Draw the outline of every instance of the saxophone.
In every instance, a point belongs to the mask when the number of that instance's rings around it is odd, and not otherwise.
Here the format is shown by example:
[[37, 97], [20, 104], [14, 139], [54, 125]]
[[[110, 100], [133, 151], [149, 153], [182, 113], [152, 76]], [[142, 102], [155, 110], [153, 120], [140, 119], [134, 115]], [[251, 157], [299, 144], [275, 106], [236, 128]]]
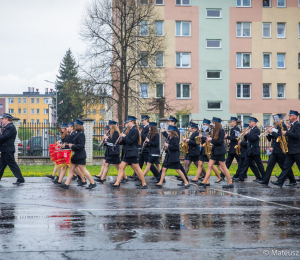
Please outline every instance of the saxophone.
[[[205, 153], [209, 160], [210, 158], [212, 153], [210, 145], [210, 141], [206, 141], [206, 142], [203, 146], [205, 150]], [[207, 137], [209, 137], [209, 132], [207, 132]]]
[[[241, 134], [240, 134], [236, 140], [239, 141], [243, 139], [241, 138], [243, 138], [245, 134], [250, 128], [249, 127], [245, 129], [244, 130]], [[236, 149], [236, 153], [239, 157], [241, 154], [241, 145], [239, 144], [234, 147]]]
[[[288, 152], [288, 144], [286, 140], [286, 137], [282, 135], [283, 136], [279, 136], [276, 141], [277, 142], [281, 143], [280, 144], [280, 146], [284, 154], [287, 154]], [[283, 124], [283, 120], [280, 121], [281, 132], [284, 131]]]
[[[188, 144], [187, 142], [181, 142], [180, 145], [181, 151], [185, 154], [189, 153], [188, 152], [188, 147], [189, 149]], [[189, 133], [188, 131], [188, 135], [187, 133], [184, 137], [183, 135], [183, 138], [188, 138], [189, 137]]]

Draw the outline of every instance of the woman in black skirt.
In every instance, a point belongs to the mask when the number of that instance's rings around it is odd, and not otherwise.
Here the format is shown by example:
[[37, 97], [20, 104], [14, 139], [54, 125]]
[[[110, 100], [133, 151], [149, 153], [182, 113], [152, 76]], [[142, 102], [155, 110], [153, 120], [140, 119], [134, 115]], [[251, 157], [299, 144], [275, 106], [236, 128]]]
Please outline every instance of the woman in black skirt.
[[210, 185], [209, 182], [210, 177], [212, 169], [215, 163], [218, 161], [228, 181], [228, 185], [221, 186], [224, 188], [233, 188], [232, 179], [231, 180], [229, 171], [226, 166], [225, 161], [225, 157], [226, 151], [224, 141], [225, 136], [225, 132], [222, 128], [221, 122], [223, 121], [219, 118], [214, 117], [212, 121], [213, 121], [213, 128], [214, 128], [213, 132], [212, 137], [208, 137], [206, 140], [210, 142], [213, 146], [212, 150], [212, 154], [209, 161], [207, 171], [204, 180], [198, 185], [205, 187]]
[[[104, 168], [105, 168], [104, 166], [106, 162], [106, 155], [105, 156], [104, 154], [104, 158], [102, 162], [102, 165], [99, 175], [95, 175], [93, 176], [97, 178], [100, 179], [103, 174]], [[104, 137], [108, 131], [109, 130], [110, 130], [109, 126], [107, 124], [104, 130], [105, 132], [105, 133]], [[108, 146], [104, 146], [105, 148], [105, 155], [106, 153], [107, 147]]]
[[121, 163], [119, 169], [118, 176], [116, 182], [112, 183], [111, 182], [111, 186], [115, 188], [119, 188], [120, 187], [120, 183], [122, 180], [124, 176], [125, 172], [125, 168], [129, 163], [133, 169], [137, 174], [141, 182], [141, 185], [136, 188], [141, 189], [147, 189], [147, 187], [143, 173], [139, 166], [138, 161], [138, 148], [141, 143], [141, 136], [136, 123], [136, 118], [132, 116], [128, 116], [127, 120], [125, 121], [128, 121], [128, 126], [130, 129], [128, 133], [127, 134], [123, 133], [120, 136], [122, 137], [122, 141], [126, 143], [126, 149], [124, 152]]
[[144, 173], [144, 176], [146, 176], [149, 171], [152, 164], [155, 164], [156, 167], [158, 172], [157, 173], [158, 175], [161, 170], [160, 161], [159, 155], [160, 157], [160, 149], [159, 134], [157, 130], [157, 123], [153, 122], [150, 122], [149, 125], [149, 130], [150, 136], [145, 139], [145, 145], [150, 148], [149, 157]]
[[190, 186], [185, 176], [181, 170], [180, 169], [180, 160], [179, 156], [180, 156], [179, 138], [177, 132], [176, 133], [177, 128], [173, 126], [169, 126], [168, 128], [169, 136], [169, 143], [165, 143], [164, 146], [165, 146], [167, 150], [165, 159], [162, 167], [162, 172], [160, 180], [156, 185], [157, 188], [162, 188], [163, 181], [165, 177], [165, 175], [168, 169], [175, 169], [178, 174], [182, 177], [183, 183], [177, 185], [187, 188]]
[[76, 135], [73, 139], [71, 144], [69, 144], [70, 149], [72, 149], [73, 153], [72, 157], [71, 158], [71, 165], [67, 179], [65, 183], [58, 185], [62, 188], [67, 189], [69, 188], [69, 184], [72, 179], [74, 172], [75, 168], [78, 166], [80, 170], [87, 178], [90, 182], [90, 185], [85, 189], [91, 189], [96, 187], [97, 186], [88, 170], [86, 168], [86, 160], [85, 141], [85, 137], [84, 132], [83, 121], [79, 119], [76, 119], [75, 124], [75, 130], [77, 133]]
[[109, 136], [105, 135], [104, 136], [103, 138], [105, 143], [106, 148], [105, 155], [105, 162], [106, 163], [102, 164], [103, 170], [101, 178], [95, 179], [95, 181], [103, 184], [106, 180], [106, 177], [109, 169], [109, 165], [111, 164], [115, 166], [117, 170], [119, 170], [120, 158], [120, 147], [118, 142], [114, 148], [114, 145], [119, 137], [120, 133], [119, 127], [117, 126], [117, 122], [113, 121], [114, 120], [109, 120], [110, 135]]

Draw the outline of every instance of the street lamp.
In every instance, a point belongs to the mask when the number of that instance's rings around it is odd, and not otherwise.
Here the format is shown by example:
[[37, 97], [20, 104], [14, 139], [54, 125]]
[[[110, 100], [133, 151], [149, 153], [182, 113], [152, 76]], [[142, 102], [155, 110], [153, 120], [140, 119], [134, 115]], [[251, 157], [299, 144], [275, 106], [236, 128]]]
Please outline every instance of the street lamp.
[[55, 106], [56, 110], [55, 108], [56, 112], [55, 122], [57, 126], [57, 84], [53, 82], [46, 80], [45, 81], [47, 82], [55, 85], [56, 95], [56, 108]]

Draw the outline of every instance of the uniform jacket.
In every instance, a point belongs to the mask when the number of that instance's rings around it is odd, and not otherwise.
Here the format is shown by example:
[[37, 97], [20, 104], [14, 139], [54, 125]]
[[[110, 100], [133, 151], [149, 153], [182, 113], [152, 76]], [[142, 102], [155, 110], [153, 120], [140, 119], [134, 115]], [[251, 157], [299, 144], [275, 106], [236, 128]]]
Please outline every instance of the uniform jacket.
[[147, 146], [150, 152], [150, 156], [151, 154], [160, 155], [159, 137], [159, 135], [157, 132], [152, 139], [150, 136], [149, 141], [147, 144]]
[[246, 157], [246, 153], [248, 146], [248, 144], [246, 136], [245, 135], [240, 144], [241, 148], [241, 153], [240, 158], [244, 158]]
[[230, 130], [230, 135], [228, 135], [226, 139], [230, 140], [230, 147], [228, 153], [230, 154], [234, 154], [236, 153], [236, 149], [234, 147], [239, 144], [238, 143], [237, 138], [235, 132], [236, 131], [240, 132], [240, 128], [236, 125]]
[[[75, 137], [77, 133], [74, 131], [69, 134], [71, 135], [65, 136], [67, 137], [63, 140], [62, 141], [62, 142], [71, 143], [73, 142], [73, 140]], [[65, 148], [63, 149], [70, 149], [69, 145], [65, 145]]]
[[15, 152], [15, 147], [14, 143], [16, 138], [17, 132], [15, 127], [13, 123], [9, 122], [9, 123], [5, 125], [2, 129], [0, 136], [0, 151], [3, 152]]
[[179, 159], [180, 154], [179, 149], [179, 139], [176, 135], [174, 138], [170, 138], [169, 143], [168, 149], [168, 153], [166, 154], [165, 161], [167, 163], [171, 163], [180, 162], [180, 157]]
[[207, 129], [206, 133], [205, 131], [206, 135], [204, 136], [202, 136], [201, 141], [202, 146], [200, 151], [200, 155], [205, 156], [206, 156], [204, 147], [203, 146], [206, 142], [207, 137], [207, 133], [209, 133], [209, 129]]
[[[141, 133], [141, 137], [142, 143], [141, 142], [140, 148], [144, 147], [143, 146], [143, 144], [145, 140], [149, 133], [149, 125], [146, 126], [145, 125]], [[149, 153], [149, 147], [145, 146], [143, 150], [143, 153]]]
[[213, 139], [212, 138], [211, 142], [213, 145], [212, 153], [215, 155], [227, 154], [226, 153], [225, 145], [224, 141], [225, 135], [225, 131], [221, 128], [219, 131], [219, 135], [217, 140]]
[[113, 152], [112, 148], [113, 146], [119, 137], [119, 135], [118, 131], [114, 131], [113, 136], [110, 136], [107, 140], [105, 144], [106, 148], [105, 154], [106, 156], [110, 156], [119, 155], [120, 153], [120, 145], [118, 144], [117, 143]]
[[[272, 133], [267, 135], [267, 138], [270, 143], [271, 141], [271, 146], [273, 149], [272, 153], [275, 154], [282, 154], [283, 152], [282, 150], [279, 142], [276, 142], [276, 139], [283, 134], [281, 134], [281, 128], [282, 127], [278, 126], [275, 128], [279, 131], [276, 133], [277, 132], [272, 132]], [[287, 131], [287, 128], [285, 124], [283, 124], [284, 131]]]
[[78, 132], [72, 141], [73, 146], [72, 147], [72, 152], [73, 150], [75, 154], [73, 154], [72, 158], [75, 160], [83, 159], [86, 158], [85, 143], [85, 136], [84, 132]]
[[300, 152], [300, 123], [297, 121], [293, 123], [289, 131], [287, 131], [286, 135], [288, 143], [288, 154], [299, 154]]
[[195, 132], [190, 136], [189, 141], [188, 143], [189, 147], [188, 155], [191, 156], [199, 156], [200, 154], [200, 147], [196, 142], [196, 141], [195, 137], [199, 135], [199, 132], [197, 131]]
[[138, 150], [139, 144], [138, 146], [139, 138], [139, 131], [134, 125], [129, 131], [126, 136], [121, 139], [126, 143], [126, 149], [124, 152], [124, 156], [127, 157], [138, 157]]
[[260, 139], [259, 137], [260, 133], [260, 129], [256, 126], [250, 130], [250, 131], [246, 136], [246, 137], [248, 141], [248, 146], [247, 150], [246, 155], [260, 155], [260, 148], [259, 143]]
[[[176, 132], [178, 135], [179, 141], [180, 139], [180, 133], [179, 129], [175, 126], [176, 128]], [[163, 132], [162, 134], [166, 139], [168, 135], [167, 131]], [[179, 153], [180, 151], [180, 145], [178, 149], [179, 149]], [[166, 152], [167, 154], [167, 151]]]

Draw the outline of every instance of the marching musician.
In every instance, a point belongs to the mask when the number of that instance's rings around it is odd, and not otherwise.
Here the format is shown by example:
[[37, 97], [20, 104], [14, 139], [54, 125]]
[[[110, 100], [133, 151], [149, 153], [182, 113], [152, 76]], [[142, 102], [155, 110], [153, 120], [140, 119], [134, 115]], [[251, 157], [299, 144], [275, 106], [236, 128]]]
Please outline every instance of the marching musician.
[[166, 171], [169, 169], [175, 169], [177, 173], [179, 173], [183, 181], [184, 182], [176, 185], [181, 186], [185, 188], [189, 188], [190, 186], [189, 182], [188, 181], [183, 173], [180, 169], [180, 158], [179, 141], [180, 143], [179, 137], [177, 133], [177, 128], [174, 126], [170, 126], [170, 124], [168, 128], [169, 138], [169, 142], [164, 144], [164, 146], [168, 151], [166, 154], [163, 164], [162, 173], [160, 179], [160, 180], [156, 185], [157, 188], [162, 188], [163, 181], [165, 177]]
[[[105, 168], [104, 166], [106, 162], [106, 154], [105, 156], [106, 152], [107, 146], [103, 146], [105, 147], [105, 151], [104, 158], [102, 161], [102, 166], [99, 174], [98, 175], [94, 175], [95, 178], [100, 179], [103, 174], [104, 168]], [[107, 135], [107, 134], [110, 129], [110, 128], [107, 124], [104, 129], [104, 134]], [[97, 180], [95, 179], [94, 179], [95, 181]]]
[[[268, 164], [265, 176], [263, 176], [262, 180], [257, 182], [264, 185], [268, 185], [272, 172], [277, 162], [282, 171], [283, 171], [286, 158], [286, 154], [284, 154], [279, 142], [276, 142], [277, 138], [281, 136], [282, 136], [281, 131], [281, 122], [279, 121], [273, 121], [276, 126], [276, 128], [277, 132], [273, 130], [272, 126], [268, 131], [269, 134], [267, 136], [268, 141], [271, 142], [271, 147], [270, 149], [271, 153], [269, 157]], [[291, 177], [293, 174], [292, 169], [289, 169], [288, 177], [290, 180], [290, 184], [286, 184], [286, 186], [292, 186], [297, 185], [295, 181], [293, 184], [293, 181]], [[287, 127], [284, 122], [282, 122], [282, 126], [284, 131], [287, 131]], [[281, 114], [277, 114], [279, 120], [283, 120], [283, 116]]]
[[290, 170], [295, 162], [300, 170], [300, 125], [298, 121], [298, 117], [299, 115], [298, 111], [292, 110], [290, 110], [289, 117], [289, 121], [291, 122], [291, 126], [289, 130], [287, 131], [282, 131], [281, 133], [282, 135], [287, 137], [288, 145], [288, 151], [284, 165], [283, 170], [280, 175], [277, 181], [273, 182], [272, 180], [271, 183], [280, 187], [282, 187], [287, 177], [289, 176], [290, 182], [291, 183], [296, 183], [296, 181], [293, 172], [291, 171]]
[[114, 188], [118, 188], [120, 187], [120, 183], [122, 180], [125, 173], [125, 169], [128, 164], [131, 164], [131, 166], [138, 176], [141, 181], [141, 185], [136, 188], [141, 189], [146, 189], [148, 188], [145, 181], [144, 175], [138, 163], [138, 148], [141, 144], [141, 135], [138, 129], [138, 127], [136, 123], [136, 117], [132, 116], [128, 116], [127, 120], [128, 122], [129, 131], [127, 134], [123, 133], [120, 135], [122, 139], [126, 144], [126, 149], [124, 154], [120, 165], [119, 168], [118, 176], [116, 181], [109, 184]]
[[213, 123], [213, 132], [212, 137], [209, 137], [205, 140], [209, 142], [213, 145], [212, 152], [212, 154], [209, 161], [207, 171], [204, 179], [200, 184], [199, 182], [199, 186], [203, 186], [205, 188], [210, 185], [209, 181], [211, 173], [213, 167], [216, 162], [220, 162], [219, 163], [228, 181], [228, 185], [223, 185], [222, 188], [232, 188], [234, 187], [231, 179], [229, 171], [226, 166], [225, 161], [225, 157], [226, 151], [224, 141], [225, 136], [225, 132], [222, 128], [222, 123], [221, 125], [222, 120], [219, 118], [213, 117], [212, 121]]
[[259, 121], [254, 117], [250, 117], [249, 122], [250, 132], [246, 133], [245, 131], [245, 137], [248, 142], [247, 145], [246, 157], [242, 167], [239, 173], [239, 177], [236, 181], [240, 182], [244, 182], [244, 180], [247, 174], [248, 169], [251, 165], [253, 161], [255, 162], [259, 170], [260, 174], [256, 175], [256, 179], [255, 181], [261, 180], [265, 173], [264, 167], [261, 160], [260, 153], [260, 147], [259, 143], [260, 139], [260, 129], [255, 124]]

